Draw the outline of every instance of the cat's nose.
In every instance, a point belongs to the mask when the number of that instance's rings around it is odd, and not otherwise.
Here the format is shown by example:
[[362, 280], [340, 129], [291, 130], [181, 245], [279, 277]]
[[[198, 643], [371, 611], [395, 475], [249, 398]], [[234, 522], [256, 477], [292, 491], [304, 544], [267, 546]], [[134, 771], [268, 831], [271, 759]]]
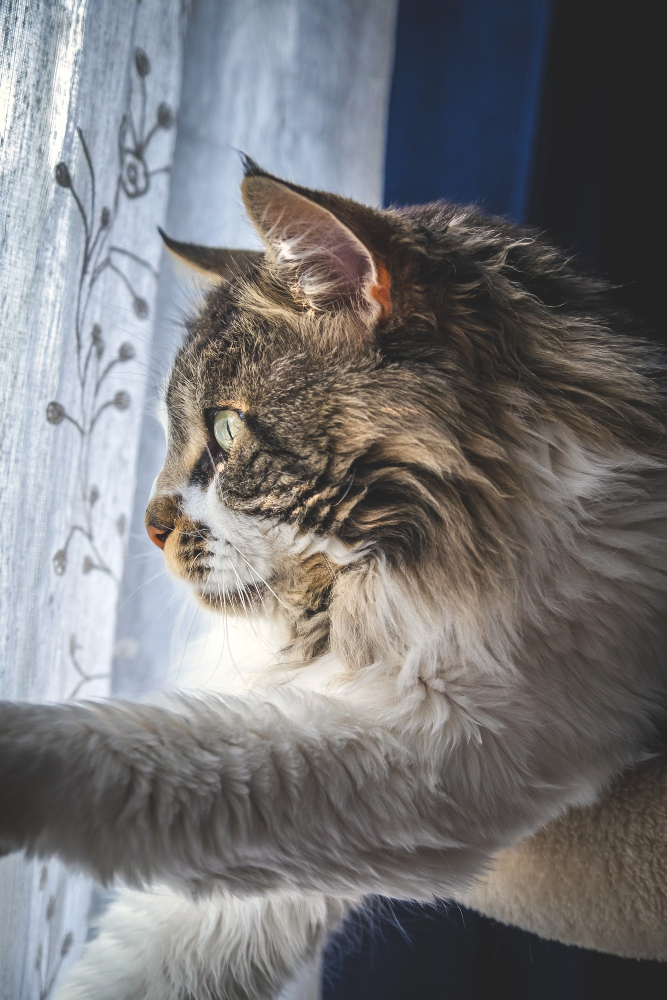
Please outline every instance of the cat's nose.
[[149, 500], [145, 516], [145, 525], [149, 537], [156, 546], [163, 549], [169, 536], [174, 529], [179, 510], [181, 499], [180, 495], [168, 493], [158, 493]]
[[163, 549], [168, 537], [171, 533], [172, 529], [167, 529], [147, 523], [146, 528], [147, 532], [152, 542], [161, 549]]

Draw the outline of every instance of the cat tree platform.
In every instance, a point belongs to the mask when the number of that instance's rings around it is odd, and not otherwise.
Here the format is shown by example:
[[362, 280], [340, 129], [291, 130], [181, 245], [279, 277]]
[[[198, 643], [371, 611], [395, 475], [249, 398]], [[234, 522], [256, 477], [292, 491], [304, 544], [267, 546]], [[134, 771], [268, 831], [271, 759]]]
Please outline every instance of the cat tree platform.
[[667, 961], [667, 754], [625, 774], [598, 804], [592, 807], [573, 809], [512, 849], [498, 853], [493, 870], [472, 891], [458, 897], [459, 902], [497, 920], [561, 942], [631, 958]]

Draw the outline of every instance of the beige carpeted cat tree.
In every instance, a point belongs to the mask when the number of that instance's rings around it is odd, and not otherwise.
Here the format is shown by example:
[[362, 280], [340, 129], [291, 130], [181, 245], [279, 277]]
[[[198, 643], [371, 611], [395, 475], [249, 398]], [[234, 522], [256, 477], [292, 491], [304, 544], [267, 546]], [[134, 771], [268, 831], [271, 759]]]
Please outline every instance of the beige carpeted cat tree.
[[625, 957], [667, 961], [667, 754], [624, 775], [601, 801], [593, 807], [573, 809], [535, 835], [497, 856], [494, 870], [468, 894], [458, 901], [488, 916], [548, 938]]

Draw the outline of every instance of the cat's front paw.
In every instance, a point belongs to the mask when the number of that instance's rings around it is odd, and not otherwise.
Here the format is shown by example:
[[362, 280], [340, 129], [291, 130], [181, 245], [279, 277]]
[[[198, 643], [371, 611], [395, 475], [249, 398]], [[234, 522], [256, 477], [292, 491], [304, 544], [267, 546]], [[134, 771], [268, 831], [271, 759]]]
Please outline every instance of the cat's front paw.
[[43, 828], [45, 820], [45, 799], [50, 780], [49, 755], [45, 732], [40, 735], [40, 706], [2, 701], [0, 705], [0, 856], [33, 844]]
[[22, 848], [20, 830], [24, 826], [25, 800], [25, 791], [20, 760], [21, 756], [21, 739], [17, 716], [16, 707], [13, 703], [2, 701], [0, 705], [0, 857]]

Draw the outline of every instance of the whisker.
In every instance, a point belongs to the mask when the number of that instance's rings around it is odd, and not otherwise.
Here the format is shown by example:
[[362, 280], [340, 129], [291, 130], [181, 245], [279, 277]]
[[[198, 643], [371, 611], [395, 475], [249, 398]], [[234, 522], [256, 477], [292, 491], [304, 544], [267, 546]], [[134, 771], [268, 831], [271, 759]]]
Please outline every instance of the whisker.
[[195, 613], [193, 617], [188, 631], [183, 649], [183, 653], [176, 677], [176, 679], [179, 677], [184, 664], [194, 625], [200, 610], [199, 604], [195, 604]]
[[125, 598], [120, 605], [118, 610], [124, 609], [128, 602], [161, 576], [168, 576], [167, 569], [163, 566], [161, 570], [145, 581]]
[[246, 558], [242, 552], [229, 539], [225, 539], [244, 561], [249, 568], [267, 588], [272, 595], [274, 596], [281, 606], [287, 610], [289, 610], [289, 606], [278, 596], [268, 583]]

